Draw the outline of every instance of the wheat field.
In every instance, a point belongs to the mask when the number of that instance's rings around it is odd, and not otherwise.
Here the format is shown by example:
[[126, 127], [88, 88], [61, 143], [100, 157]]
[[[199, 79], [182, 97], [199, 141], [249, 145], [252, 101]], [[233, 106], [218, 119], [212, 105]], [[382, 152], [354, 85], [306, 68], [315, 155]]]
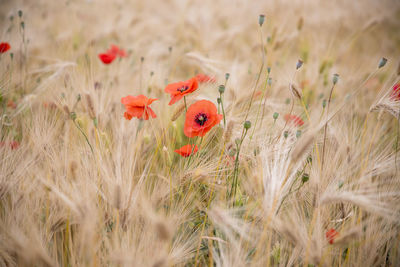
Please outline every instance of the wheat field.
[[[0, 0], [0, 247], [0, 266], [380, 266], [400, 266], [400, 11], [400, 2], [395, 0], [282, 1], [196, 0], [114, 0]], [[135, 104], [139, 95], [156, 100]], [[168, 105], [176, 93], [176, 103]], [[177, 150], [188, 144], [190, 149]]]

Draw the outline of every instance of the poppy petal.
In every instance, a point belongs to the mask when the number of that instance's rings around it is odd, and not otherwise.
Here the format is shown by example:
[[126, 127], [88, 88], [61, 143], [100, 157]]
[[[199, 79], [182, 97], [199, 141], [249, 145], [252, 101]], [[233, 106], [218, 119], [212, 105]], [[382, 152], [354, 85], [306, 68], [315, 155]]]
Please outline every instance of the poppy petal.
[[0, 53], [4, 53], [8, 51], [11, 47], [9, 44], [10, 43], [3, 42], [1, 43], [0, 44]]

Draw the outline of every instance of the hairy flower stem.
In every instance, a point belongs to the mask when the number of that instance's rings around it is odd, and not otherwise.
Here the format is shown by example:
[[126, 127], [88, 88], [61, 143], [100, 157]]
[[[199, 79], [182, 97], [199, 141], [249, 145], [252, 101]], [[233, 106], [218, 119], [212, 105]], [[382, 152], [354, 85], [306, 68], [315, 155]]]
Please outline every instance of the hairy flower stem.
[[239, 162], [240, 150], [244, 139], [247, 133], [248, 129], [244, 128], [243, 127], [242, 135], [238, 144], [236, 144], [237, 148], [236, 156], [235, 161], [235, 165], [233, 174], [233, 178], [232, 182], [231, 189], [229, 196], [231, 196], [233, 191], [233, 207], [235, 206], [236, 200], [236, 195], [238, 183], [239, 167]]
[[260, 26], [261, 49], [262, 55], [262, 60], [258, 75], [257, 74], [257, 79], [253, 89], [251, 97], [248, 108], [247, 107], [246, 115], [244, 121], [246, 121], [250, 112], [255, 92], [257, 88], [264, 66], [265, 56], [264, 46], [263, 37], [262, 31]]
[[184, 96], [185, 110], [186, 114], [187, 112], [187, 107], [186, 96]]
[[94, 151], [92, 146], [89, 141], [87, 136], [76, 122], [73, 118], [73, 122], [74, 124], [80, 132], [81, 132], [85, 139], [91, 150], [92, 154], [94, 154]]
[[[322, 151], [321, 168], [321, 172], [323, 171], [325, 155], [326, 137], [327, 129], [328, 125], [328, 121], [327, 121], [324, 127], [324, 131], [323, 146]], [[332, 95], [335, 85], [334, 83], [331, 88], [329, 97], [327, 105], [327, 116], [329, 116], [329, 109]]]
[[400, 108], [399, 111], [397, 121], [397, 131], [396, 136], [395, 153], [395, 173], [397, 177], [398, 169], [397, 159], [398, 155], [398, 146], [400, 131]]
[[[260, 103], [259, 108], [258, 108], [255, 122], [254, 127], [252, 133], [250, 137], [250, 140], [252, 140], [256, 127], [258, 120], [259, 115], [261, 107], [262, 105], [263, 107], [263, 101], [265, 106], [265, 102], [264, 98], [266, 95], [266, 90], [268, 82], [269, 77], [269, 73], [268, 73], [266, 78], [264, 88], [262, 97]], [[263, 111], [261, 119], [261, 123], [264, 115], [264, 113]], [[261, 126], [262, 125], [260, 123], [260, 128]], [[264, 111], [264, 109], [262, 110]]]
[[226, 121], [224, 108], [223, 103], [223, 99], [222, 95], [224, 94], [220, 93], [220, 98], [221, 106], [223, 114], [224, 128], [226, 125]]

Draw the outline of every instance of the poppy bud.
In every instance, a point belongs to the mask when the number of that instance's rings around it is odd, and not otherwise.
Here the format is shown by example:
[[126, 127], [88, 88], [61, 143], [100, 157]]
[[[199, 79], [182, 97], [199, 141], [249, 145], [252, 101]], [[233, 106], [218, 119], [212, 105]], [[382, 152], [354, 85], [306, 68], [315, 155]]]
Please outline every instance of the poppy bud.
[[334, 73], [333, 78], [332, 80], [334, 85], [338, 82], [339, 78], [339, 74], [335, 74]]
[[271, 67], [267, 67], [267, 71], [269, 75], [271, 71]]
[[265, 20], [265, 15], [261, 14], [260, 16], [259, 14], [259, 25], [262, 26]]
[[229, 79], [230, 75], [230, 73], [225, 73], [225, 77], [226, 81]]
[[297, 89], [295, 85], [291, 84], [290, 85], [290, 89], [293, 95], [299, 99], [301, 99], [301, 94], [298, 89]]
[[251, 122], [249, 121], [245, 121], [244, 124], [244, 128], [247, 130], [251, 128]]
[[382, 57], [379, 63], [378, 69], [379, 68], [381, 68], [385, 66], [387, 62], [387, 59], [383, 57]]
[[303, 17], [300, 17], [298, 21], [297, 26], [298, 31], [300, 31], [302, 29], [303, 25]]
[[287, 132], [289, 131], [284, 131], [284, 137], [287, 138], [289, 133]]
[[305, 173], [304, 173], [302, 177], [302, 182], [305, 183], [309, 180], [309, 174]]
[[267, 82], [270, 87], [272, 84], [272, 79], [270, 78], [268, 78]]
[[224, 85], [220, 85], [218, 91], [219, 89], [220, 94], [223, 94], [225, 90], [225, 86]]
[[273, 114], [273, 119], [276, 121], [279, 116], [279, 113], [275, 112]]
[[13, 60], [14, 54], [12, 53], [10, 53], [10, 57], [12, 61]]
[[70, 117], [74, 122], [76, 120], [77, 116], [75, 112], [70, 112]]
[[236, 145], [239, 146], [241, 142], [241, 139], [240, 138], [236, 138], [235, 141]]
[[11, 22], [12, 20], [13, 22], [14, 17], [12, 14], [9, 18]]
[[141, 62], [143, 63], [144, 59], [143, 55], [141, 58]]
[[220, 104], [221, 102], [221, 98], [219, 96], [217, 99], [217, 103]]
[[302, 130], [297, 130], [296, 133], [296, 137], [299, 138], [300, 137], [302, 132], [300, 131]]
[[339, 181], [338, 187], [339, 189], [343, 187], [344, 183], [343, 181]]
[[326, 106], [326, 99], [324, 99], [322, 103], [323, 108], [327, 107]]
[[21, 18], [23, 14], [22, 10], [19, 10], [18, 12], [18, 16]]
[[20, 24], [22, 29], [26, 28], [25, 27], [25, 24], [23, 20]]
[[300, 68], [303, 64], [303, 61], [300, 59], [299, 59], [296, 65], [296, 70]]

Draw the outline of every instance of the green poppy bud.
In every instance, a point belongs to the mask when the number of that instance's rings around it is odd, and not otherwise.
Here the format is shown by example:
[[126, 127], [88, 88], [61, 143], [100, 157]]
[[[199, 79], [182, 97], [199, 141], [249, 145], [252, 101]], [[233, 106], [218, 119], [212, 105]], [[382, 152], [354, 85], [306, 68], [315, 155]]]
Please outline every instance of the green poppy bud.
[[219, 85], [218, 91], [219, 89], [220, 94], [223, 94], [225, 90], [225, 86], [223, 85]]
[[249, 121], [245, 121], [244, 124], [244, 128], [247, 130], [251, 128], [251, 122]]
[[383, 57], [382, 57], [379, 63], [378, 69], [379, 68], [381, 68], [385, 66], [387, 62], [387, 59]]
[[261, 14], [260, 16], [259, 14], [259, 25], [262, 26], [265, 20], [265, 15]]

